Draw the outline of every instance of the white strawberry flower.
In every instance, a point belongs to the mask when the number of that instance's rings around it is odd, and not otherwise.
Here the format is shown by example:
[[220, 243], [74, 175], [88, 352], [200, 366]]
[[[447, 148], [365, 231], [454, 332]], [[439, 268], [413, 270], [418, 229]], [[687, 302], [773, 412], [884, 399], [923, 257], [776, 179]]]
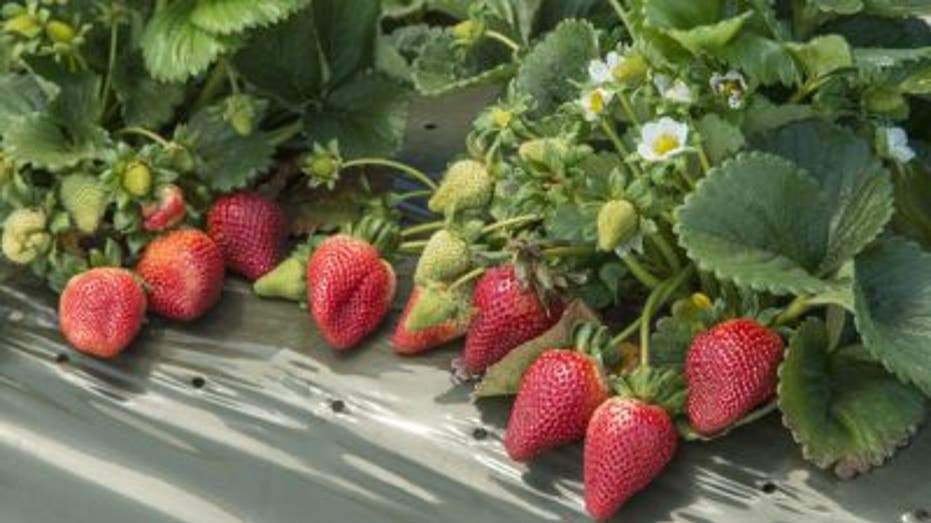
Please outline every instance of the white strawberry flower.
[[608, 84], [614, 80], [613, 72], [617, 67], [623, 63], [624, 58], [614, 51], [610, 51], [607, 55], [604, 60], [592, 60], [589, 64], [588, 68], [589, 78], [592, 84], [598, 86]]
[[641, 140], [637, 150], [639, 155], [648, 162], [659, 162], [667, 160], [686, 151], [689, 129], [686, 124], [675, 120], [669, 117], [663, 117], [658, 120], [647, 123], [641, 127]]
[[907, 163], [914, 159], [916, 155], [915, 151], [910, 147], [908, 137], [906, 131], [900, 127], [888, 127], [884, 129], [886, 146], [889, 155], [895, 160], [901, 163]]
[[716, 73], [711, 77], [710, 84], [713, 92], [718, 95], [726, 98], [728, 105], [731, 109], [739, 109], [743, 104], [748, 87], [745, 79], [743, 75], [736, 71], [730, 71], [723, 75]]
[[597, 87], [583, 92], [579, 102], [586, 120], [592, 122], [597, 120], [607, 107], [613, 97], [614, 93], [601, 87]]
[[670, 76], [663, 74], [657, 74], [654, 78], [654, 84], [663, 98], [671, 102], [684, 105], [690, 105], [694, 100], [691, 90], [687, 84], [680, 79], [673, 80]]

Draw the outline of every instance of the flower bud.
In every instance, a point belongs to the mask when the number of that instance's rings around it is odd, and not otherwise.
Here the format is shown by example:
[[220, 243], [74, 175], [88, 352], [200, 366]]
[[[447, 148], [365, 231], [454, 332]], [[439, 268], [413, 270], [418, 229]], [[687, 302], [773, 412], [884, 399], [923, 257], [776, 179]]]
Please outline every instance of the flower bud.
[[48, 249], [51, 243], [51, 235], [46, 231], [47, 219], [43, 211], [36, 209], [23, 209], [14, 210], [4, 222], [2, 237], [0, 244], [4, 256], [13, 263], [25, 265], [29, 263]]
[[45, 29], [46, 34], [52, 42], [60, 44], [70, 44], [74, 39], [76, 35], [75, 29], [70, 25], [64, 22], [57, 20], [51, 20], [46, 24]]
[[602, 206], [597, 216], [597, 235], [598, 249], [607, 252], [612, 251], [635, 235], [639, 226], [639, 218], [636, 208], [627, 200], [612, 200]]

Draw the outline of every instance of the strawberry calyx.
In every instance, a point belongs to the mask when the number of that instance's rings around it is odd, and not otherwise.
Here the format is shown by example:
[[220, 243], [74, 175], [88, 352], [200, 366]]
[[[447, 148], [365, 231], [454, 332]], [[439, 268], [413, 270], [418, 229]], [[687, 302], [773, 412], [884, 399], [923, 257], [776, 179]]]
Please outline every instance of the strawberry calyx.
[[389, 257], [399, 248], [401, 239], [400, 228], [396, 222], [373, 216], [366, 216], [358, 221], [347, 225], [343, 229], [344, 233], [367, 242], [377, 249], [382, 257]]
[[686, 389], [684, 377], [681, 372], [670, 368], [651, 368], [642, 366], [632, 371], [614, 376], [609, 380], [612, 388], [619, 396], [633, 398], [662, 407], [673, 418], [683, 413], [685, 408], [686, 394]]

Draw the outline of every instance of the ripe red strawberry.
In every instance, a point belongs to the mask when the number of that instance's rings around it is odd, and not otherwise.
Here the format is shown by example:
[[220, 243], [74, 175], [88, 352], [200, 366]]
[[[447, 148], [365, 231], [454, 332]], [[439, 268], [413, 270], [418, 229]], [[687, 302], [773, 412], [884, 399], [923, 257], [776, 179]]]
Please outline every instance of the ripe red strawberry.
[[737, 319], [721, 323], [694, 339], [687, 355], [685, 370], [688, 395], [687, 400], [687, 414], [692, 427], [702, 434], [709, 435], [722, 431], [771, 398], [775, 392], [778, 379], [777, 371], [783, 355], [783, 343], [781, 337], [751, 319]]
[[182, 190], [178, 186], [169, 184], [160, 187], [157, 191], [157, 200], [143, 206], [141, 211], [143, 218], [143, 229], [149, 232], [158, 232], [174, 227], [182, 222], [186, 213], [185, 204]]
[[408, 330], [407, 321], [410, 313], [422, 295], [422, 289], [416, 286], [412, 291], [396, 327], [392, 340], [392, 344], [396, 353], [406, 355], [417, 354], [443, 345], [464, 335], [468, 329], [471, 314], [464, 313], [449, 319], [441, 324], [417, 331]]
[[543, 303], [535, 291], [521, 284], [512, 265], [506, 265], [488, 270], [476, 284], [473, 301], [477, 314], [468, 331], [463, 356], [465, 370], [472, 373], [479, 373], [498, 361], [514, 348], [540, 335], [557, 322], [562, 313], [563, 305], [559, 299], [552, 299], [548, 305]]
[[146, 298], [142, 287], [131, 272], [116, 268], [95, 268], [72, 277], [67, 284], [60, 298], [59, 307], [60, 329], [66, 339], [78, 350], [98, 357], [107, 358], [116, 356], [130, 344], [141, 328], [146, 313]]
[[149, 305], [154, 312], [169, 319], [188, 321], [198, 318], [208, 311], [219, 299], [222, 291], [224, 272], [223, 258], [218, 246], [202, 231], [191, 229], [182, 229], [157, 238], [146, 247], [136, 268], [137, 273], [142, 277], [148, 287]]
[[210, 210], [207, 219], [208, 233], [221, 249], [228, 269], [245, 277], [251, 281], [258, 279], [276, 267], [283, 257], [283, 250], [287, 232], [287, 221], [284, 213], [276, 202], [253, 192], [244, 191], [222, 196], [215, 201]]
[[599, 521], [607, 520], [623, 506], [627, 500], [654, 480], [671, 460], [678, 445], [678, 435], [669, 414], [662, 408], [633, 398], [613, 397], [602, 404], [594, 413], [586, 431], [583, 464], [586, 509], [593, 518]]
[[394, 297], [397, 276], [390, 264], [381, 258], [377, 249], [367, 241], [341, 233], [324, 240], [310, 258], [307, 269], [308, 300], [312, 316], [326, 341], [336, 349], [343, 350], [354, 347], [378, 327], [387, 312]]
[[567, 444], [584, 436], [589, 421], [595, 409], [609, 397], [609, 392], [597, 363], [589, 356], [576, 350], [551, 349], [545, 352], [525, 371], [511, 412], [504, 443], [509, 456], [516, 461], [529, 461], [546, 449]]

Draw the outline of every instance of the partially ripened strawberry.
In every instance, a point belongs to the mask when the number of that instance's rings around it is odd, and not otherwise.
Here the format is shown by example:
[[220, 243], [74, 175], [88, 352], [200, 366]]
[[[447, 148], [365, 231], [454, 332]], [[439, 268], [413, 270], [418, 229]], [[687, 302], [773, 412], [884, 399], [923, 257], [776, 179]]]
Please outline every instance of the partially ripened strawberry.
[[146, 313], [146, 298], [142, 287], [131, 272], [117, 268], [95, 268], [72, 277], [67, 284], [60, 298], [59, 307], [59, 321], [62, 334], [78, 350], [98, 357], [107, 358], [116, 356], [130, 344], [141, 328]]
[[243, 191], [219, 197], [212, 206], [207, 218], [208, 233], [221, 249], [228, 269], [251, 280], [256, 280], [273, 269], [281, 262], [287, 231], [287, 221], [284, 212], [275, 201], [253, 192]]
[[367, 241], [345, 234], [339, 234], [324, 240], [310, 258], [307, 269], [308, 300], [311, 314], [325, 340], [334, 348], [344, 350], [355, 346], [378, 327], [388, 311], [394, 296], [396, 284], [396, 276], [390, 264], [381, 258], [378, 250]]
[[471, 318], [471, 307], [463, 308], [453, 313], [452, 317], [439, 324], [418, 330], [411, 330], [408, 321], [411, 311], [417, 306], [425, 292], [421, 287], [415, 287], [411, 292], [410, 296], [399, 320], [392, 338], [392, 344], [396, 353], [407, 355], [420, 353], [444, 345], [466, 334]]
[[224, 272], [223, 259], [219, 248], [211, 238], [201, 231], [192, 229], [182, 229], [157, 238], [146, 247], [136, 268], [137, 273], [142, 277], [148, 288], [149, 304], [152, 311], [166, 318], [184, 321], [190, 321], [203, 315], [219, 300], [222, 291]]
[[417, 285], [426, 285], [432, 282], [450, 282], [470, 269], [471, 257], [469, 245], [463, 238], [447, 230], [440, 230], [432, 235], [420, 256], [414, 276], [414, 280]]
[[156, 200], [144, 205], [141, 211], [143, 219], [143, 229], [149, 232], [157, 232], [172, 228], [179, 224], [184, 220], [186, 212], [183, 192], [177, 185], [169, 184], [158, 188], [155, 195]]
[[590, 421], [585, 436], [583, 467], [586, 509], [593, 518], [599, 521], [607, 520], [625, 504], [627, 500], [654, 480], [672, 459], [678, 446], [678, 435], [670, 416], [662, 407], [631, 398], [613, 397], [597, 408]]
[[610, 396], [601, 370], [593, 358], [577, 350], [552, 349], [543, 353], [524, 373], [511, 413], [506, 432], [504, 444], [509, 456], [516, 461], [528, 461], [547, 449], [567, 444], [583, 437], [591, 417], [596, 408]]
[[540, 335], [557, 322], [564, 308], [560, 299], [550, 299], [548, 304], [543, 303], [535, 290], [520, 282], [512, 264], [489, 269], [476, 284], [473, 300], [477, 313], [468, 331], [463, 355], [464, 369], [471, 373], [479, 373], [498, 361], [514, 348]]
[[705, 435], [711, 435], [726, 429], [774, 395], [778, 379], [777, 370], [783, 356], [783, 342], [779, 335], [751, 319], [736, 319], [721, 323], [694, 339], [686, 359], [685, 370], [687, 389], [687, 413], [692, 428]]

